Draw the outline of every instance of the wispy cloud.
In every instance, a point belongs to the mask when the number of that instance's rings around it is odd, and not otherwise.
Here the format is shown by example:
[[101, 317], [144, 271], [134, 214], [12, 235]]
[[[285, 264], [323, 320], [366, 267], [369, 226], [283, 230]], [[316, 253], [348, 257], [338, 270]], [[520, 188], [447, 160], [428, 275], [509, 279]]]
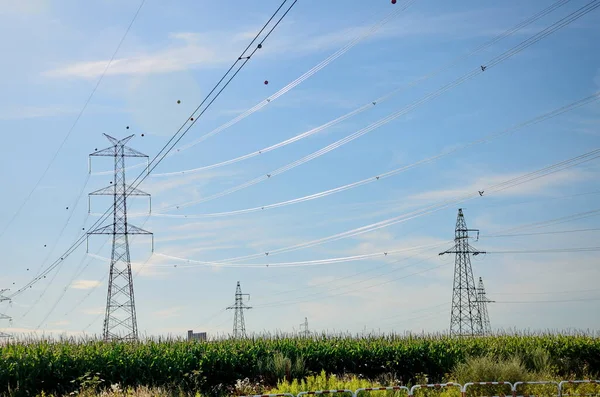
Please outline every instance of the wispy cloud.
[[[6, 107], [0, 110], [0, 120], [22, 120], [42, 118], [58, 117], [68, 115], [75, 115], [81, 111], [80, 107], [65, 105], [29, 106], [19, 105], [17, 106]], [[86, 114], [121, 113], [127, 112], [127, 109], [110, 106], [92, 105], [86, 108]]]
[[105, 307], [95, 307], [93, 308], [87, 308], [82, 310], [82, 311], [84, 314], [93, 315], [98, 315], [105, 312]]
[[41, 118], [61, 116], [77, 112], [77, 109], [68, 106], [56, 105], [51, 105], [49, 106], [21, 106], [2, 109], [0, 112], [0, 120], [17, 120], [26, 119]]
[[184, 308], [180, 306], [176, 306], [178, 307], [172, 307], [165, 309], [153, 312], [153, 316], [164, 319], [169, 318], [177, 317], [180, 315], [180, 311]]
[[[227, 34], [179, 32], [170, 34], [171, 41], [167, 47], [156, 51], [130, 57], [114, 59], [105, 75], [139, 75], [176, 72], [194, 68], [208, 68], [216, 66], [232, 59], [232, 55], [237, 48], [235, 40], [226, 39], [232, 36]], [[94, 79], [100, 76], [105, 70], [108, 60], [100, 60], [96, 61], [81, 61], [62, 67], [44, 72], [44, 76], [58, 78], [73, 77], [77, 78]]]
[[[229, 62], [241, 51], [250, 37], [254, 37], [255, 31], [244, 29], [237, 33], [225, 32], [174, 32], [169, 34], [170, 42], [165, 48], [128, 57], [115, 59], [105, 75], [140, 75], [175, 72], [191, 69], [210, 68]], [[434, 16], [415, 13], [409, 14], [402, 22], [392, 26], [387, 26], [377, 31], [370, 39], [393, 38], [427, 35], [446, 36], [450, 34], [471, 36], [477, 31], [464, 24], [464, 20], [479, 20], [483, 14], [489, 14], [490, 10], [451, 13]], [[302, 34], [282, 27], [279, 35], [271, 39], [261, 52], [261, 56], [275, 57], [287, 54], [298, 56], [331, 49], [345, 45], [354, 37], [364, 34], [371, 28], [371, 24], [357, 27], [345, 28], [330, 32]], [[95, 79], [103, 73], [109, 60], [97, 60], [95, 61], [82, 61], [44, 72], [44, 76], [57, 78], [76, 78]]]
[[76, 280], [71, 284], [71, 288], [76, 289], [92, 289], [100, 285], [102, 281], [96, 280]]
[[0, 0], [0, 15], [18, 15], [41, 14], [45, 12], [49, 9], [50, 4], [50, 0], [21, 0], [17, 1], [9, 0]]
[[[502, 191], [498, 194], [505, 196], [522, 196], [548, 194], [552, 192], [552, 189], [568, 184], [577, 183], [587, 180], [595, 176], [593, 174], [579, 169], [571, 169], [558, 172], [545, 177], [533, 180]], [[409, 200], [420, 201], [436, 201], [458, 197], [484, 189], [488, 186], [492, 186], [523, 175], [523, 173], [515, 174], [495, 174], [473, 178], [473, 180], [464, 187], [460, 188], [451, 188], [431, 190], [415, 194], [408, 197]]]

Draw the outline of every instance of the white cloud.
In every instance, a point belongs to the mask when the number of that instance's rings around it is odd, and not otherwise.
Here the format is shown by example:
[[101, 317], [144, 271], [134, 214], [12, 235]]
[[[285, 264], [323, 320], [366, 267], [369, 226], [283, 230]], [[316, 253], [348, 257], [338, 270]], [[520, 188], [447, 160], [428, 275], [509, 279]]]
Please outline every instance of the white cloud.
[[153, 312], [152, 315], [162, 319], [177, 317], [180, 316], [180, 312], [183, 308], [184, 307], [176, 306], [178, 307], [173, 307]]
[[[193, 68], [210, 68], [231, 60], [236, 48], [235, 44], [230, 41], [223, 42], [222, 37], [232, 37], [229, 35], [205, 34], [185, 32], [169, 34], [172, 41], [168, 47], [152, 53], [141, 54], [131, 57], [114, 59], [106, 73], [107, 76], [114, 75], [141, 75], [181, 71]], [[45, 76], [57, 78], [73, 77], [77, 78], [94, 79], [103, 74], [109, 60], [100, 60], [98, 61], [81, 61], [56, 69], [43, 72]]]
[[[0, 110], [0, 120], [19, 120], [41, 118], [46, 118], [77, 114], [81, 111], [80, 107], [65, 105], [30, 106], [24, 105], [20, 105], [18, 106], [7, 107]], [[117, 113], [122, 113], [128, 111], [121, 108], [108, 106], [93, 105], [86, 108], [86, 114]]]
[[72, 107], [56, 105], [52, 106], [21, 106], [0, 110], [0, 120], [16, 120], [25, 119], [42, 118], [60, 116], [77, 112], [78, 110]]
[[93, 307], [95, 308], [90, 308], [84, 309], [81, 311], [85, 314], [92, 315], [98, 315], [104, 313], [105, 313], [105, 307]]
[[[594, 177], [594, 174], [578, 169], [568, 169], [547, 176], [523, 183], [501, 191], [487, 194], [507, 196], [522, 196], [548, 194], [551, 193], [551, 189], [569, 184], [578, 183]], [[500, 174], [481, 176], [475, 178], [464, 187], [460, 188], [452, 188], [431, 190], [409, 196], [408, 199], [416, 201], [436, 201], [453, 198], [475, 193], [483, 189], [485, 197], [485, 187], [490, 187], [508, 181], [525, 174], [526, 173], [513, 173], [511, 174]]]
[[92, 289], [100, 285], [102, 281], [96, 280], [76, 280], [71, 284], [71, 288], [76, 289]]
[[[182, 71], [190, 69], [209, 68], [230, 62], [238, 56], [248, 40], [255, 35], [255, 31], [243, 30], [237, 33], [227, 32], [175, 32], [168, 34], [171, 41], [167, 47], [151, 52], [141, 53], [135, 56], [115, 59], [105, 75], [144, 75]], [[288, 29], [289, 23], [280, 27], [279, 34], [270, 39], [260, 53], [263, 56], [279, 57], [285, 53], [299, 56], [309, 53], [340, 47], [350, 42], [355, 36], [365, 34], [372, 25], [340, 29], [336, 31], [313, 33], [304, 31], [302, 34]], [[377, 31], [371, 38], [392, 38], [427, 35], [463, 35], [470, 36], [476, 32], [463, 20], [475, 20], [489, 14], [491, 10], [450, 13], [435, 16], [416, 14], [405, 14], [406, 18], [394, 26], [387, 26]], [[101, 76], [109, 60], [82, 61], [44, 72], [45, 76], [57, 78], [77, 78], [94, 79]]]
[[18, 15], [41, 14], [47, 12], [49, 8], [50, 4], [50, 0], [20, 0], [16, 1], [10, 0], [0, 0], [0, 15]]

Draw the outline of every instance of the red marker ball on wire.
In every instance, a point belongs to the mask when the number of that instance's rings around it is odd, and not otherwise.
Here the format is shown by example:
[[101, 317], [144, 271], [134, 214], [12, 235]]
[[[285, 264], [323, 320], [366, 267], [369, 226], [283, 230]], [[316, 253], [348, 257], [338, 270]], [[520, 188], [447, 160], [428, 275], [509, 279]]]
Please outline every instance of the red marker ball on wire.
[[265, 80], [264, 83], [266, 85], [268, 85], [269, 84], [268, 80]]
[[391, 0], [392, 5], [393, 4], [396, 4], [397, 1], [395, 0]]

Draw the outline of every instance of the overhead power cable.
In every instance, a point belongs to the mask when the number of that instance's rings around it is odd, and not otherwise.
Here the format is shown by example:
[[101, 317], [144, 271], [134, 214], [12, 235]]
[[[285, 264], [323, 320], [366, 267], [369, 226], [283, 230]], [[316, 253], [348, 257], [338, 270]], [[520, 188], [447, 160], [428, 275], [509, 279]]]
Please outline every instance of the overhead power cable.
[[[261, 257], [266, 254], [271, 256], [285, 252], [289, 252], [307, 248], [355, 236], [373, 231], [420, 217], [480, 196], [478, 192], [474, 192], [429, 205], [423, 208], [375, 223], [326, 237], [286, 247], [273, 250], [260, 254], [255, 254], [225, 259], [222, 261], [227, 263], [236, 262]], [[484, 188], [487, 194], [502, 191], [552, 174], [584, 163], [600, 158], [600, 149], [596, 149], [591, 151], [520, 176]]]
[[[219, 133], [234, 125], [263, 108], [288, 92], [318, 72], [343, 55], [355, 46], [372, 35], [415, 2], [417, 0], [406, 0], [402, 6], [396, 7], [382, 19], [361, 33], [349, 42], [315, 66], [276, 92], [226, 123], [203, 135], [197, 140], [182, 146], [171, 152], [168, 157], [179, 154], [184, 151], [197, 145], [210, 137]], [[151, 176], [164, 176], [181, 173], [182, 171], [172, 173], [166, 173], [154, 174]], [[139, 164], [127, 167], [127, 170], [137, 168], [145, 164]], [[111, 173], [109, 171], [94, 173], [98, 175]], [[571, 0], [559, 0], [563, 3]], [[256, 155], [260, 154], [256, 151]], [[264, 150], [269, 151], [274, 149]]]
[[[131, 185], [132, 189], [125, 195], [127, 196], [139, 186], [146, 178], [160, 163], [173, 148], [187, 133], [190, 129], [209, 108], [247, 63], [255, 53], [261, 48], [265, 41], [272, 33], [299, 0], [294, 0], [261, 39], [262, 32], [266, 30], [282, 8], [289, 0], [284, 0], [279, 7], [273, 14], [223, 76], [186, 121], [168, 141], [154, 158], [149, 163], [146, 170], [139, 175]], [[63, 260], [86, 241], [86, 235], [84, 234], [77, 239], [65, 252], [61, 258], [57, 260], [52, 264], [43, 272], [11, 295], [11, 299], [24, 292], [53, 269]], [[114, 204], [90, 227], [93, 228], [99, 225], [105, 221], [113, 211]], [[253, 50], [249, 52], [250, 47], [260, 38], [260, 42]]]
[[441, 95], [445, 92], [461, 84], [508, 59], [556, 31], [566, 26], [586, 14], [600, 7], [600, 0], [593, 0], [585, 6], [563, 18], [507, 51], [491, 60], [484, 65], [475, 69], [461, 77], [405, 107], [329, 145], [300, 159], [283, 166], [266, 174], [216, 194], [200, 199], [170, 207], [165, 210], [181, 208], [217, 199], [267, 180], [297, 167], [336, 149], [408, 113], [424, 103]]
[[566, 294], [579, 293], [596, 292], [600, 292], [600, 289], [596, 288], [596, 289], [575, 290], [563, 291], [559, 291], [537, 292], [499, 292], [490, 292], [487, 294], [491, 296], [500, 295], [512, 295], [510, 296], [519, 295], [543, 295]]
[[[303, 267], [342, 263], [365, 260], [375, 258], [382, 258], [416, 250], [421, 250], [425, 248], [439, 247], [440, 243], [436, 243], [395, 250], [390, 250], [382, 252], [342, 257], [330, 258], [317, 260], [273, 263], [249, 264], [214, 262], [208, 262], [179, 257], [160, 253], [155, 254], [159, 256], [177, 261], [187, 262], [185, 264], [176, 266], [183, 268], [204, 266], [213, 267], [259, 268], [268, 267], [280, 268], [289, 267]], [[173, 267], [173, 265], [163, 265], [158, 264], [149, 266], [153, 267]], [[101, 258], [104, 260], [111, 260], [108, 258]], [[448, 242], [444, 242], [446, 245]]]
[[517, 250], [493, 251], [486, 251], [485, 255], [486, 254], [535, 254], [558, 253], [563, 253], [586, 252], [593, 252], [600, 251], [600, 246], [595, 246], [591, 247], [584, 247], [564, 248], [542, 249], [521, 250]]
[[[38, 276], [43, 267], [44, 267], [50, 258], [71, 220], [77, 206], [81, 200], [82, 197], [88, 184], [90, 175], [88, 174], [84, 184], [80, 191], [71, 208], [69, 215], [51, 247], [46, 258], [36, 272], [36, 276]], [[29, 309], [25, 311], [21, 317], [22, 318], [28, 315], [31, 311], [41, 300], [53, 283], [61, 268], [65, 261], [61, 261], [61, 262], [45, 287], [38, 297], [29, 308]], [[87, 222], [90, 214], [86, 214], [82, 225], [77, 231], [82, 230]]]
[[[600, 99], [600, 91], [598, 91], [589, 96], [533, 118], [500, 131], [488, 134], [482, 138], [443, 152], [434, 156], [429, 157], [393, 170], [355, 182], [324, 191], [301, 197], [276, 203], [234, 211], [201, 214], [183, 215], [177, 214], [155, 213], [152, 215], [159, 217], [182, 218], [188, 219], [214, 217], [229, 216], [262, 211], [305, 202], [324, 197], [381, 180], [409, 170], [420, 165], [429, 163], [438, 159], [479, 144], [483, 144], [500, 137], [511, 133], [522, 128], [545, 121], [593, 102]], [[176, 207], [181, 208], [181, 205]], [[167, 207], [167, 209], [174, 207]]]
[[26, 197], [0, 233], [0, 238], [2, 237], [18, 216], [39, 186], [42, 181], [46, 176], [52, 165], [74, 130], [76, 126], [97, 90], [105, 75], [115, 58], [130, 30], [138, 16], [146, 0], [142, 0], [122, 37], [91, 92], [59, 146], [53, 155], [50, 161], [30, 192]]
[[[299, 299], [303, 299], [310, 296], [315, 296], [324, 295], [332, 291], [332, 290], [345, 289], [353, 285], [360, 284], [373, 279], [396, 272], [405, 268], [413, 266], [417, 264], [425, 261], [432, 258], [428, 258], [409, 265], [394, 269], [389, 272], [364, 279], [351, 283], [331, 288], [329, 285], [327, 292], [315, 293], [310, 294], [302, 297]], [[555, 219], [551, 219], [543, 222], [548, 224], [554, 222], [558, 219], [568, 219], [566, 218], [575, 219], [580, 219], [583, 214], [588, 214], [588, 216], [592, 216], [589, 213], [593, 211], [589, 211], [585, 213], [574, 214], [568, 216]], [[523, 225], [510, 229], [512, 230], [525, 229], [531, 226], [529, 225]], [[289, 299], [285, 302], [297, 303], [297, 298]], [[404, 259], [409, 259], [420, 254], [421, 253], [419, 253], [412, 255]], [[567, 249], [557, 249], [561, 252], [565, 252], [567, 250], [573, 250], [570, 248]], [[323, 283], [320, 285], [327, 285], [330, 283]], [[288, 293], [295, 290], [289, 291], [282, 291]], [[578, 250], [574, 252], [580, 252], [580, 248]], [[364, 272], [362, 272], [356, 274], [365, 273]], [[557, 250], [556, 248], [551, 251]], [[596, 291], [594, 290], [587, 290], [590, 291]], [[502, 251], [497, 253], [503, 253]], [[344, 279], [349, 277], [343, 277]]]
[[600, 231], [600, 228], [587, 228], [583, 229], [566, 230], [556, 231], [541, 232], [521, 233], [493, 235], [486, 236], [488, 235], [479, 236], [480, 239], [487, 238], [495, 238], [516, 237], [529, 236], [542, 235], [563, 234], [576, 233], [585, 232]]
[[[466, 54], [457, 56], [429, 74], [420, 77], [380, 97], [375, 99], [356, 109], [346, 114], [315, 128], [278, 143], [236, 158], [205, 166], [181, 171], [158, 173], [151, 175], [154, 177], [161, 177], [200, 172], [232, 164], [249, 159], [288, 145], [315, 134], [376, 106], [391, 98], [395, 95], [448, 69], [461, 61], [486, 49], [503, 39], [511, 35], [541, 18], [569, 2], [571, 0], [559, 0], [551, 5], [495, 37]], [[260, 103], [268, 102], [271, 97]], [[217, 128], [218, 131], [226, 125]], [[179, 150], [187, 149], [187, 147], [183, 147]], [[405, 9], [409, 6], [405, 4]], [[198, 141], [190, 145], [195, 145]], [[178, 152], [171, 152], [174, 154]]]
[[599, 301], [600, 297], [595, 298], [576, 299], [556, 300], [547, 300], [525, 301], [494, 301], [494, 303], [498, 304], [525, 304], [548, 303], [559, 303], [576, 302], [580, 302]]
[[[359, 280], [359, 281], [344, 285], [334, 289], [345, 289], [344, 291], [334, 294], [329, 293], [334, 288], [330, 288], [325, 292], [314, 293], [306, 296], [300, 299], [291, 299], [279, 300], [276, 302], [259, 305], [253, 305], [254, 308], [262, 308], [271, 307], [286, 306], [293, 304], [302, 303], [322, 299], [322, 295], [326, 294], [328, 298], [333, 297], [346, 295], [353, 292], [355, 289], [348, 289], [349, 286], [361, 283], [363, 281]], [[358, 288], [362, 291], [388, 284], [392, 282], [422, 274], [442, 267], [448, 264], [443, 264], [428, 268], [412, 273], [374, 284]], [[438, 256], [436, 254], [417, 262], [421, 263], [434, 258]], [[304, 299], [311, 296], [314, 298], [308, 299]]]

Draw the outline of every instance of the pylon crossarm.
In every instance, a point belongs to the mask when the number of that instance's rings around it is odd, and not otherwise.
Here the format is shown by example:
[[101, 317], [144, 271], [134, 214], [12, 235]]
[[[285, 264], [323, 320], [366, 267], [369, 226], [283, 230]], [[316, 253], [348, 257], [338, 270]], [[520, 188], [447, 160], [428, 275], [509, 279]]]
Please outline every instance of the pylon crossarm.
[[109, 225], [102, 226], [91, 231], [87, 232], [88, 236], [94, 234], [108, 234], [112, 235], [113, 234], [113, 230], [114, 224], [107, 224]]
[[149, 156], [136, 150], [131, 148], [127, 146], [123, 146], [123, 156], [128, 157], [139, 157], [144, 158], [144, 157], [148, 158]]
[[104, 148], [106, 149], [97, 150], [90, 154], [89, 156], [97, 156], [112, 157], [116, 156], [117, 152], [115, 147], [113, 146], [114, 147]]
[[153, 235], [153, 233], [146, 230], [140, 228], [134, 225], [130, 224], [128, 224], [128, 234], [136, 234]]

